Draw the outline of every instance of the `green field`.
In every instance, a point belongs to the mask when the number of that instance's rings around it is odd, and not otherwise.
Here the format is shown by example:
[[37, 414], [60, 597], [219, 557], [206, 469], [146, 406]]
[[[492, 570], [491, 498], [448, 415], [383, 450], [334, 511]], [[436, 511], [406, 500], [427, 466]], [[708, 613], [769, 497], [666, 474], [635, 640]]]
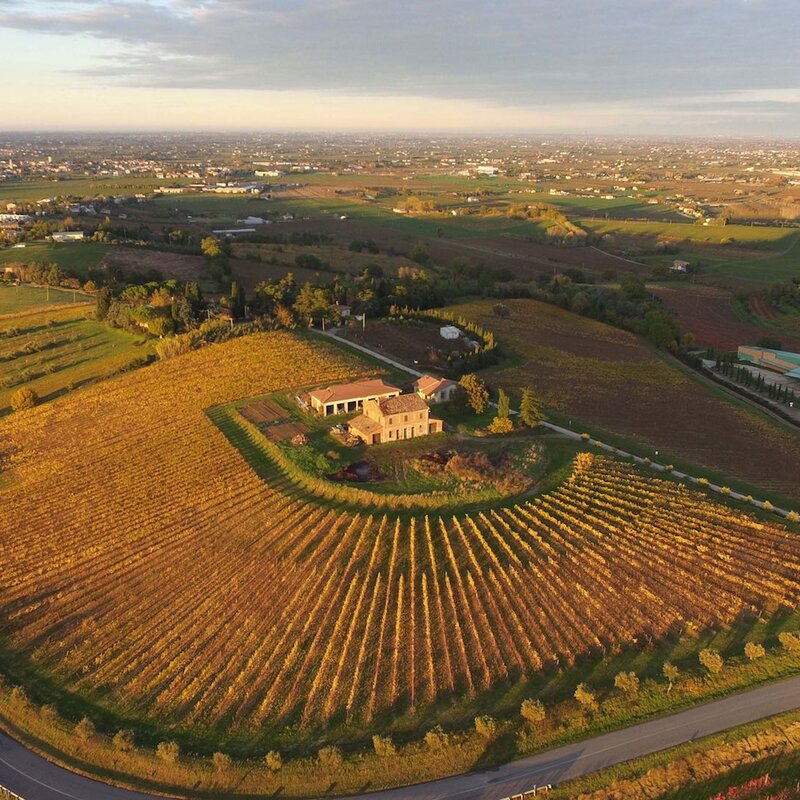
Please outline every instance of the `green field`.
[[263, 215], [275, 210], [272, 201], [262, 198], [245, 195], [187, 194], [185, 195], [170, 195], [154, 198], [152, 202], [157, 208], [173, 214], [177, 211], [179, 214], [205, 218], [210, 220], [232, 222], [238, 218]]
[[520, 236], [540, 236], [553, 222], [549, 220], [514, 220], [502, 214], [495, 216], [464, 216], [454, 217], [446, 214], [408, 215], [394, 213], [389, 205], [374, 203], [361, 203], [335, 198], [289, 198], [277, 198], [270, 207], [276, 211], [288, 211], [306, 215], [329, 214], [335, 216], [345, 216], [349, 219], [372, 223], [378, 226], [413, 236], [455, 238], [488, 237], [510, 234]]
[[722, 240], [729, 239], [738, 244], [756, 244], [774, 250], [782, 250], [791, 244], [792, 238], [797, 235], [796, 229], [780, 227], [736, 225], [715, 225], [707, 226], [689, 223], [634, 222], [634, 221], [582, 219], [578, 222], [588, 230], [600, 235], [617, 233], [630, 236], [659, 237], [679, 240], [683, 239], [700, 244], [720, 244]]
[[96, 268], [111, 245], [96, 242], [70, 243], [34, 242], [28, 244], [23, 248], [8, 248], [0, 250], [0, 267], [13, 264], [50, 263], [57, 263], [63, 272], [74, 273], [81, 277], [85, 277], [90, 269]]
[[800, 248], [797, 243], [800, 239], [800, 234], [794, 233], [790, 242], [783, 242], [785, 249], [780, 252], [763, 256], [755, 256], [745, 259], [732, 259], [709, 264], [706, 271], [716, 278], [729, 278], [738, 282], [747, 282], [763, 284], [786, 280], [796, 276], [800, 275]]
[[81, 292], [75, 292], [71, 290], [23, 285], [15, 286], [8, 286], [0, 285], [0, 316], [29, 311], [44, 306], [93, 302], [93, 298]]
[[[14, 392], [25, 385], [35, 390], [41, 401], [46, 401], [91, 382], [109, 376], [146, 357], [154, 351], [149, 340], [84, 317], [91, 305], [63, 306], [42, 311], [5, 317], [0, 322], [0, 415], [10, 412], [10, 399]], [[13, 290], [0, 289], [0, 293]]]
[[88, 198], [148, 192], [160, 186], [171, 185], [182, 181], [160, 180], [155, 178], [126, 176], [105, 177], [89, 176], [78, 176], [58, 180], [8, 181], [0, 183], [0, 201], [29, 202], [67, 196], [82, 198]]
[[785, 249], [778, 252], [771, 250], [764, 253], [728, 249], [730, 256], [726, 257], [720, 249], [705, 253], [700, 245], [683, 248], [671, 253], [648, 254], [637, 257], [638, 260], [651, 266], [670, 266], [675, 259], [682, 259], [698, 265], [703, 276], [710, 276], [714, 284], [729, 285], [733, 288], [760, 288], [777, 281], [785, 281], [800, 275], [800, 234], [792, 232], [790, 239], [781, 241]]
[[558, 207], [569, 213], [592, 216], [603, 215], [616, 219], [623, 219], [631, 217], [652, 219], [661, 222], [670, 219], [674, 223], [687, 219], [671, 207], [662, 204], [651, 205], [641, 200], [627, 197], [616, 197], [612, 200], [595, 197], [561, 196], [545, 193], [525, 194], [510, 195], [507, 199], [514, 202], [542, 203]]

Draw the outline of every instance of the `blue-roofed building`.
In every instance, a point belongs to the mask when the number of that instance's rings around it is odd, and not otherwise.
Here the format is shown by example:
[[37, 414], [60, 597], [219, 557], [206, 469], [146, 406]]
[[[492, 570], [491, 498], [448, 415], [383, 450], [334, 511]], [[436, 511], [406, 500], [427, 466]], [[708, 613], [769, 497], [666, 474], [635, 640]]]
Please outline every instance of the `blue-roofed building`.
[[738, 351], [738, 357], [740, 361], [751, 363], [756, 366], [766, 368], [792, 378], [800, 380], [800, 353], [796, 353], [755, 346], [739, 346]]

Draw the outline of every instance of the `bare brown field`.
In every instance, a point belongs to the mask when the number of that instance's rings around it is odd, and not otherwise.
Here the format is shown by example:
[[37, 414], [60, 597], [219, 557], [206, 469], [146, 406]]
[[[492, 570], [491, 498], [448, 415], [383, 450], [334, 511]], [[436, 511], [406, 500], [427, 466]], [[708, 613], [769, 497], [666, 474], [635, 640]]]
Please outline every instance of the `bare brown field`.
[[287, 422], [269, 426], [263, 431], [267, 439], [272, 442], [279, 442], [288, 440], [298, 435], [308, 433], [311, 429], [303, 423], [294, 421], [292, 422]]
[[265, 399], [241, 408], [240, 413], [248, 420], [253, 423], [259, 425], [266, 423], [270, 423], [288, 418], [288, 413], [273, 400]]
[[491, 266], [509, 269], [521, 280], [530, 280], [543, 273], [552, 273], [554, 269], [574, 267], [595, 275], [610, 269], [616, 273], [644, 270], [643, 266], [619, 258], [592, 247], [560, 247], [527, 241], [509, 236], [474, 238], [462, 241], [430, 239], [425, 241], [435, 263], [445, 264], [456, 257], [467, 257], [474, 263], [484, 263]]
[[718, 287], [681, 284], [650, 287], [651, 291], [678, 314], [682, 330], [694, 334], [698, 344], [728, 351], [736, 350], [739, 345], [753, 344], [765, 336], [777, 336], [788, 349], [800, 349], [800, 339], [783, 335], [741, 319], [735, 312], [732, 293]]
[[140, 248], [120, 247], [111, 248], [101, 261], [101, 266], [122, 269], [124, 273], [137, 272], [146, 272], [150, 270], [159, 270], [166, 279], [173, 279], [185, 281], [197, 281], [207, 272], [207, 266], [204, 258], [199, 256]]
[[357, 326], [345, 329], [342, 337], [390, 354], [409, 366], [440, 372], [447, 367], [446, 356], [452, 352], [467, 353], [468, 349], [460, 340], [456, 341], [444, 340], [439, 333], [439, 324], [430, 323], [413, 320], [384, 320], [368, 322], [364, 330]]
[[489, 379], [496, 384], [515, 391], [529, 384], [541, 393], [546, 405], [589, 426], [594, 425], [747, 482], [800, 498], [800, 435], [707, 387], [659, 355], [634, 335], [533, 300], [508, 300], [511, 318], [501, 320], [492, 313], [492, 301], [480, 301], [453, 307], [453, 311], [496, 332], [500, 344], [515, 356], [516, 364], [490, 369]]

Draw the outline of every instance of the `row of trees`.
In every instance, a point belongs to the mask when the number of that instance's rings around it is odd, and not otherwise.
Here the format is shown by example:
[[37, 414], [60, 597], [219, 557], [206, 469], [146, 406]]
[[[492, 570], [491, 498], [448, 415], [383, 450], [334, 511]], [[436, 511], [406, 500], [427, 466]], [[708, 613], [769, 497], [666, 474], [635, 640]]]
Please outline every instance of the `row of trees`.
[[[484, 381], [473, 373], [467, 373], [460, 379], [459, 384], [465, 394], [467, 404], [476, 415], [483, 414], [489, 405], [490, 399], [490, 393]], [[528, 386], [522, 389], [519, 413], [519, 419], [524, 426], [531, 428], [537, 427], [546, 418], [541, 401], [534, 391]], [[488, 428], [491, 433], [500, 434], [512, 432], [514, 426], [511, 416], [510, 401], [508, 394], [500, 387], [497, 393], [497, 413]]]
[[797, 402], [797, 395], [788, 385], [766, 380], [765, 376], [761, 373], [756, 374], [746, 366], [742, 366], [736, 363], [734, 353], [716, 353], [715, 368], [719, 373], [749, 390], [765, 395], [773, 401], [787, 405], [792, 405]]

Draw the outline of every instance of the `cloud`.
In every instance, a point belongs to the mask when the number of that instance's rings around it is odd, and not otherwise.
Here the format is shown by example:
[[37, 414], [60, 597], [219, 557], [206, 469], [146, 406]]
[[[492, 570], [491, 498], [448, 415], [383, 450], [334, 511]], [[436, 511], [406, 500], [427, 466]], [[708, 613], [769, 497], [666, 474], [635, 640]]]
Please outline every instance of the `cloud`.
[[[103, 45], [103, 57], [80, 57], [81, 49], [64, 66], [76, 79], [91, 87], [312, 93], [361, 98], [366, 104], [376, 97], [421, 98], [478, 103], [482, 108], [541, 113], [603, 104], [639, 119], [643, 113], [669, 114], [682, 105], [684, 113], [707, 119], [733, 118], [744, 105], [779, 104], [784, 111], [759, 107], [766, 114], [793, 114], [792, 86], [800, 69], [800, 55], [795, 43], [799, 26], [795, 0], [505, 0], [290, 0], [43, 0], [28, 2], [0, 0], [0, 29]], [[701, 113], [704, 103], [714, 107], [713, 115]]]

